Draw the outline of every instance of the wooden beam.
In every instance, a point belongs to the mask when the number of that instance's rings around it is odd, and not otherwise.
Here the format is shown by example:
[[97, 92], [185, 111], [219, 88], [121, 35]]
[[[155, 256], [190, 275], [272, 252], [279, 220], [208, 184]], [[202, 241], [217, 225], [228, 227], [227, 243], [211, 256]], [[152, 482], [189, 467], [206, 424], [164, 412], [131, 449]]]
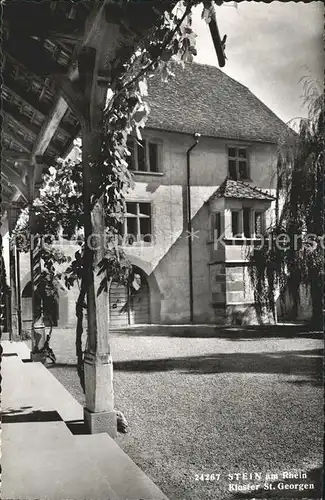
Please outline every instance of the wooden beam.
[[[20, 86], [19, 86], [15, 80], [11, 78], [4, 72], [3, 78], [4, 82], [3, 88], [21, 102], [25, 104], [36, 113], [38, 114], [45, 120], [51, 110], [51, 106], [44, 105], [41, 101], [39, 101], [33, 92], [27, 92]], [[60, 124], [59, 129], [63, 134], [70, 137], [74, 127], [64, 124]]]
[[31, 150], [25, 142], [22, 142], [22, 140], [12, 129], [7, 126], [9, 125], [4, 125], [2, 128], [2, 133], [10, 139], [14, 141], [22, 150], [28, 153], [31, 153]]
[[[33, 152], [29, 149], [26, 146], [20, 139], [13, 131], [12, 129], [6, 126], [4, 130], [5, 135], [6, 135], [18, 143], [18, 145], [29, 153], [30, 153], [30, 161], [34, 162], [36, 158], [40, 156], [43, 157], [42, 155], [33, 156]], [[9, 118], [22, 130], [26, 133], [31, 133], [36, 139], [36, 134], [29, 129], [27, 124], [23, 124], [14, 117], [6, 112], [3, 112], [3, 116]], [[61, 156], [61, 151], [52, 143], [49, 148], [53, 152], [55, 156]]]
[[7, 161], [3, 161], [2, 164], [3, 169], [4, 173], [11, 183], [16, 179], [18, 178], [23, 181], [26, 175], [27, 171], [27, 167], [16, 163], [14, 166]]
[[[43, 125], [33, 148], [32, 156], [43, 155], [51, 141], [64, 115], [67, 111], [69, 107], [65, 99], [59, 94], [56, 99], [55, 103], [46, 121]], [[86, 30], [82, 42], [76, 47], [76, 51], [80, 50], [82, 46], [86, 45], [95, 35], [97, 31], [97, 26], [101, 16], [103, 6], [96, 4], [88, 18], [86, 24]], [[72, 64], [68, 72], [68, 77], [72, 82], [78, 75], [78, 71], [76, 68], [75, 64]], [[36, 171], [36, 176], [40, 174]]]
[[17, 81], [12, 78], [4, 71], [3, 78], [3, 88], [14, 97], [21, 102], [25, 103], [35, 112], [36, 112], [44, 118], [49, 111], [50, 106], [45, 105], [37, 99], [36, 95], [32, 91], [27, 92], [19, 85]]
[[59, 75], [57, 79], [57, 83], [60, 90], [62, 96], [81, 124], [85, 120], [87, 109], [85, 103], [85, 97], [76, 84], [67, 77]]
[[[6, 3], [3, 12], [3, 23], [5, 27], [8, 27], [13, 36], [20, 35], [29, 36], [37, 36], [44, 38], [49, 31], [54, 32], [59, 32], [63, 34], [77, 32], [83, 19], [86, 17], [86, 12], [84, 12], [84, 7], [85, 0], [81, 2], [76, 2], [75, 7], [77, 11], [77, 15], [75, 19], [68, 18], [67, 15], [71, 7], [68, 2], [64, 2], [56, 9], [56, 2], [26, 2], [10, 2]], [[58, 13], [54, 12], [57, 9]]]
[[47, 33], [47, 38], [51, 40], [69, 44], [76, 45], [81, 43], [83, 39], [83, 34], [79, 32], [74, 34], [75, 33], [67, 33], [51, 32]]
[[40, 42], [29, 37], [24, 37], [17, 35], [19, 36], [11, 37], [8, 41], [4, 41], [3, 46], [3, 51], [17, 60], [27, 67], [29, 71], [38, 76], [47, 77], [53, 74], [64, 74], [66, 71], [66, 67], [60, 64], [53, 59], [46, 49], [42, 46]]
[[3, 182], [1, 187], [2, 191], [5, 190], [6, 192], [10, 192], [12, 193], [14, 186], [10, 183], [9, 179], [5, 176], [3, 172], [1, 170], [0, 174], [2, 178]]
[[57, 96], [55, 103], [48, 117], [41, 128], [38, 136], [36, 141], [35, 141], [32, 153], [33, 156], [41, 155], [42, 156], [45, 152], [51, 141], [64, 115], [68, 109], [68, 105], [65, 101], [62, 96]]
[[6, 149], [2, 149], [1, 156], [2, 154], [2, 159], [10, 159], [24, 161], [30, 161], [31, 159], [31, 154], [26, 152], [16, 151], [18, 150]]
[[34, 136], [35, 138], [39, 135], [40, 128], [34, 124], [30, 122], [30, 120], [19, 112], [16, 107], [5, 101], [3, 101], [3, 116], [7, 118], [11, 121], [15, 123], [24, 133]]
[[28, 201], [28, 189], [27, 185], [23, 182], [21, 176], [6, 163], [4, 161], [2, 164], [2, 170], [1, 174], [5, 176], [13, 186], [17, 188], [23, 197]]
[[[24, 132], [24, 133], [32, 135], [36, 140], [41, 129], [40, 129], [31, 123], [26, 119], [22, 116], [21, 115], [19, 120], [17, 115], [17, 113], [15, 117], [12, 113], [10, 113], [4, 110], [9, 108], [8, 107], [6, 103], [3, 103], [3, 116], [8, 118], [18, 127]], [[51, 147], [55, 153], [59, 156], [61, 153], [52, 143]]]
[[[110, 19], [106, 8], [109, 4], [108, 0], [104, 0], [101, 2], [95, 2], [91, 12], [85, 23], [85, 32], [82, 41], [77, 44], [75, 48], [75, 56], [80, 53], [81, 48], [87, 46], [96, 48], [101, 25], [102, 27], [103, 17], [106, 17], [106, 21], [112, 31], [111, 39], [117, 36], [115, 30], [119, 31], [119, 27], [114, 25]], [[44, 123], [37, 138], [34, 145], [32, 154], [34, 159], [38, 155], [43, 155], [50, 143], [64, 115], [67, 111], [69, 106], [62, 94], [58, 94], [52, 109], [47, 119]], [[67, 74], [68, 79], [72, 81], [78, 79], [78, 70], [75, 64], [72, 64]], [[154, 14], [150, 22], [146, 23], [146, 30], [154, 26]], [[37, 179], [41, 174], [39, 167], [35, 167], [34, 178]], [[170, 11], [176, 2], [173, 0], [168, 3]], [[71, 86], [65, 89], [65, 95], [68, 100], [68, 90], [71, 90]], [[115, 47], [110, 50], [108, 46], [108, 52], [114, 53]], [[152, 8], [148, 6], [149, 11]]]
[[4, 202], [2, 203], [5, 208], [12, 208], [17, 210], [21, 210], [27, 207], [25, 202], [12, 200], [13, 201], [8, 202]]

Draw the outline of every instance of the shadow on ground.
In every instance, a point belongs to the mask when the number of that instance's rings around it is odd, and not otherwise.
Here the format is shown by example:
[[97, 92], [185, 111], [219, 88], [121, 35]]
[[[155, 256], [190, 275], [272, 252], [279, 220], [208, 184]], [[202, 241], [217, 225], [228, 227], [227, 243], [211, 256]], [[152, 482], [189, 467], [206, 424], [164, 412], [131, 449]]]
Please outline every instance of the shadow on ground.
[[[63, 421], [62, 417], [59, 414], [56, 410], [33, 410], [33, 406], [22, 406], [19, 408], [7, 408], [0, 412], [1, 418], [1, 422], [10, 424], [14, 423], [31, 422], [50, 422]], [[76, 435], [80, 435], [89, 434], [89, 431], [85, 421], [83, 420], [73, 420], [69, 421], [64, 422], [72, 434]]]
[[313, 349], [315, 350], [295, 351], [281, 351], [274, 353], [223, 353], [186, 357], [181, 357], [158, 359], [115, 361], [113, 364], [115, 370], [134, 372], [157, 372], [162, 371], [177, 370], [201, 374], [218, 373], [280, 373], [288, 375], [295, 375], [306, 376], [310, 378], [309, 383], [313, 382], [317, 385], [322, 383], [322, 363], [323, 349]]
[[[322, 385], [322, 373], [323, 349], [313, 349], [315, 350], [293, 351], [282, 351], [267, 353], [221, 353], [196, 356], [135, 360], [117, 361], [113, 362], [113, 366], [114, 370], [127, 372], [145, 372], [184, 371], [190, 373], [204, 374], [221, 373], [249, 373], [294, 375], [307, 377], [307, 378], [291, 382], [298, 385], [311, 384], [318, 386]], [[77, 364], [57, 363], [48, 367], [48, 369], [55, 368], [60, 368], [75, 369]]]
[[73, 435], [83, 435], [90, 434], [90, 432], [84, 420], [74, 420], [72, 421], [66, 421], [65, 423], [68, 428]]
[[[307, 479], [287, 479], [280, 481], [272, 481], [273, 489], [271, 490], [262, 489], [248, 493], [235, 493], [231, 498], [231, 500], [260, 500], [267, 499], [284, 500], [291, 499], [295, 500], [302, 499], [309, 499], [320, 500], [322, 497], [322, 490], [323, 492], [322, 484], [323, 472], [322, 468], [317, 468], [307, 471]], [[293, 485], [295, 484], [304, 484], [313, 486], [313, 488], [303, 489], [283, 489], [283, 485]]]
[[309, 328], [308, 325], [284, 325], [269, 325], [247, 326], [241, 327], [234, 326], [224, 327], [220, 326], [180, 325], [150, 325], [135, 327], [129, 327], [117, 330], [111, 330], [114, 336], [158, 336], [188, 338], [215, 338], [226, 339], [231, 341], [246, 340], [256, 340], [264, 338], [298, 338], [323, 339], [323, 332]]
[[61, 417], [57, 411], [37, 410], [30, 411], [25, 413], [25, 410], [32, 408], [27, 406], [16, 409], [9, 409], [1, 412], [1, 419], [2, 423], [11, 423], [34, 422], [43, 422], [62, 421]]

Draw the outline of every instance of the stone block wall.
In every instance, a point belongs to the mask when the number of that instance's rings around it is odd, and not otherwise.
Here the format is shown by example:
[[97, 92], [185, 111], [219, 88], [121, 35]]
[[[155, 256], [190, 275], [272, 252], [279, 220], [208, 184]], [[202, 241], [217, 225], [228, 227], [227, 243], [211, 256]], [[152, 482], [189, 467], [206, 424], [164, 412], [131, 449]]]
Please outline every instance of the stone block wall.
[[226, 284], [227, 304], [232, 303], [245, 303], [254, 302], [254, 298], [253, 291], [248, 272], [247, 265], [243, 263], [239, 265], [233, 265], [229, 263], [226, 263]]
[[232, 263], [227, 262], [223, 263], [210, 264], [210, 280], [215, 323], [228, 325], [271, 324], [274, 322], [273, 316], [265, 311], [260, 316], [257, 312], [254, 301], [254, 295], [248, 272], [246, 263]]
[[226, 310], [226, 325], [237, 325], [244, 326], [248, 325], [269, 324], [274, 324], [275, 322], [273, 317], [271, 313], [264, 310], [261, 315], [258, 314], [256, 308], [255, 303], [251, 304], [245, 304], [227, 305]]

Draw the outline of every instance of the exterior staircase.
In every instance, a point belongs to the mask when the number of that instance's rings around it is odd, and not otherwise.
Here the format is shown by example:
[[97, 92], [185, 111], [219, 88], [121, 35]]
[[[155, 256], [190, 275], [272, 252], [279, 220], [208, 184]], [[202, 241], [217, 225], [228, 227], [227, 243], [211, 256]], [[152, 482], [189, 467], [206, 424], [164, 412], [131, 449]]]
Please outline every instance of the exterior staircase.
[[127, 500], [135, 499], [150, 500], [169, 500], [149, 478], [122, 450], [107, 433], [95, 434], [83, 434], [83, 408], [45, 367], [42, 363], [30, 362], [30, 351], [25, 343], [19, 342], [2, 341], [3, 352], [2, 357], [2, 475], [1, 496], [2, 500]]

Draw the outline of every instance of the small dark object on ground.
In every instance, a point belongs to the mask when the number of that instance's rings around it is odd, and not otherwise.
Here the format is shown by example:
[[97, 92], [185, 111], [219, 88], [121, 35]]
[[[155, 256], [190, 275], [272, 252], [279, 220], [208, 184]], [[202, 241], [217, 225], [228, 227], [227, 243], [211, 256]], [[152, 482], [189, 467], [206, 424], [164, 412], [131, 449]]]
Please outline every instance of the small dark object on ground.
[[115, 410], [117, 419], [117, 431], [124, 434], [128, 432], [128, 428], [129, 426], [127, 421], [125, 417], [121, 411]]
[[44, 349], [43, 351], [47, 359], [48, 357], [51, 360], [53, 364], [56, 363], [56, 357], [52, 349], [48, 344]]

